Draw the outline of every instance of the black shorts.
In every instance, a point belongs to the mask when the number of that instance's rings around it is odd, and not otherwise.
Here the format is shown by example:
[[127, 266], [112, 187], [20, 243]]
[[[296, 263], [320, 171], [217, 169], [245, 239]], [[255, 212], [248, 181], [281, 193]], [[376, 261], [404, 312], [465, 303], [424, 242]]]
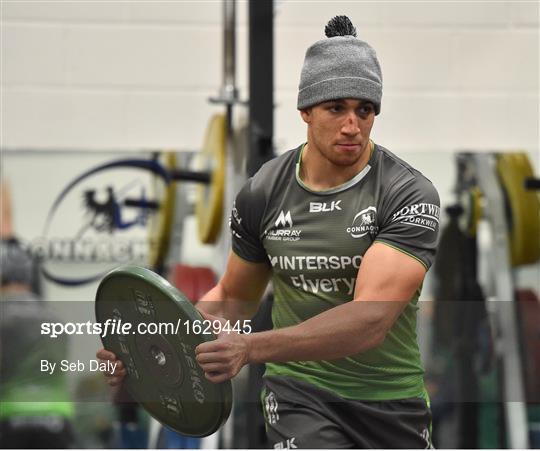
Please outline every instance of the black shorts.
[[358, 401], [344, 399], [331, 392], [292, 378], [271, 376], [264, 378], [262, 398], [268, 441], [274, 449], [294, 448], [329, 449], [351, 448], [364, 449], [368, 448], [383, 449], [399, 448], [418, 449], [431, 448], [431, 412], [424, 398], [419, 397], [388, 401]]

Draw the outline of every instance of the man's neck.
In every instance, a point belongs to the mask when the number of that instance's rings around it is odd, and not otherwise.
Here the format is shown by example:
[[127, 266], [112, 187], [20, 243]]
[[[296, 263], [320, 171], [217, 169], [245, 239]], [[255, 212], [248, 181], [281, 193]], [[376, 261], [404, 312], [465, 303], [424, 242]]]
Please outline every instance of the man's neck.
[[310, 150], [308, 142], [303, 148], [300, 164], [300, 178], [304, 184], [315, 191], [323, 191], [337, 187], [347, 182], [352, 179], [365, 168], [368, 163], [372, 153], [374, 145], [371, 140], [368, 140], [360, 158], [356, 163], [350, 166], [346, 166], [336, 165], [324, 157], [315, 149]]

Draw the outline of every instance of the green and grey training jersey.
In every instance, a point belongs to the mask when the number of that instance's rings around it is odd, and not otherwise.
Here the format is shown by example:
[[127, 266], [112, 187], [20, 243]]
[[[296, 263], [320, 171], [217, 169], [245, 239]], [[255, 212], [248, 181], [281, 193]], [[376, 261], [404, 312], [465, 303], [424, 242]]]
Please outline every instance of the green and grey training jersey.
[[[299, 165], [303, 146], [289, 151], [265, 164], [245, 185], [237, 196], [231, 216], [233, 250], [239, 257], [252, 262], [267, 262], [272, 268], [274, 295], [272, 318], [275, 329], [295, 325], [328, 309], [352, 300], [359, 266], [367, 249], [377, 240], [412, 256], [428, 269], [434, 260], [439, 224], [439, 197], [432, 183], [419, 172], [381, 146], [375, 145], [367, 166], [346, 184], [324, 191], [313, 191], [302, 182], [299, 176]], [[305, 361], [267, 364], [266, 375], [289, 376], [305, 381], [349, 399], [368, 400], [400, 399], [424, 394], [423, 372], [416, 336], [416, 317], [419, 290], [389, 331], [383, 344], [364, 353], [330, 361]]]

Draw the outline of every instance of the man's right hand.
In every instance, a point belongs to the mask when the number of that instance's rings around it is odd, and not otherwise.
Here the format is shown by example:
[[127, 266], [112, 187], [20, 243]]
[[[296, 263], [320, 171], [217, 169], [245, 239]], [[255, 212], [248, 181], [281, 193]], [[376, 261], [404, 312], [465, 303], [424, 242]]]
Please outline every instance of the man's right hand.
[[122, 361], [118, 359], [114, 353], [103, 348], [96, 353], [96, 357], [100, 360], [101, 363], [111, 362], [112, 364], [116, 364], [115, 368], [113, 372], [103, 372], [106, 378], [107, 382], [110, 386], [117, 386], [121, 385], [127, 373]]

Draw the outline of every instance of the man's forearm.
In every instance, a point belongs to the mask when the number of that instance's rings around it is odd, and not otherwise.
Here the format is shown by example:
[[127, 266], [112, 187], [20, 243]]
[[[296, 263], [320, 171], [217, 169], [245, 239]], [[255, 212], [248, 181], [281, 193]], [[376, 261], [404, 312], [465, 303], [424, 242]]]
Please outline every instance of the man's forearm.
[[258, 303], [254, 302], [246, 302], [235, 299], [226, 292], [220, 284], [218, 284], [202, 297], [195, 305], [198, 310], [204, 313], [208, 313], [214, 316], [221, 317], [234, 322], [240, 320], [251, 319], [257, 311]]
[[223, 317], [223, 305], [222, 301], [224, 294], [221, 289], [219, 285], [217, 285], [204, 295], [195, 305], [195, 306], [199, 311], [213, 315]]
[[[386, 333], [402, 310], [407, 302], [400, 302], [401, 309], [390, 309], [392, 313], [389, 316], [386, 301], [353, 301], [326, 311], [297, 325], [270, 331], [251, 334], [245, 336], [249, 349], [249, 362], [255, 363], [312, 360], [331, 360], [361, 353], [380, 345], [384, 340]], [[392, 301], [395, 307], [397, 301]]]

